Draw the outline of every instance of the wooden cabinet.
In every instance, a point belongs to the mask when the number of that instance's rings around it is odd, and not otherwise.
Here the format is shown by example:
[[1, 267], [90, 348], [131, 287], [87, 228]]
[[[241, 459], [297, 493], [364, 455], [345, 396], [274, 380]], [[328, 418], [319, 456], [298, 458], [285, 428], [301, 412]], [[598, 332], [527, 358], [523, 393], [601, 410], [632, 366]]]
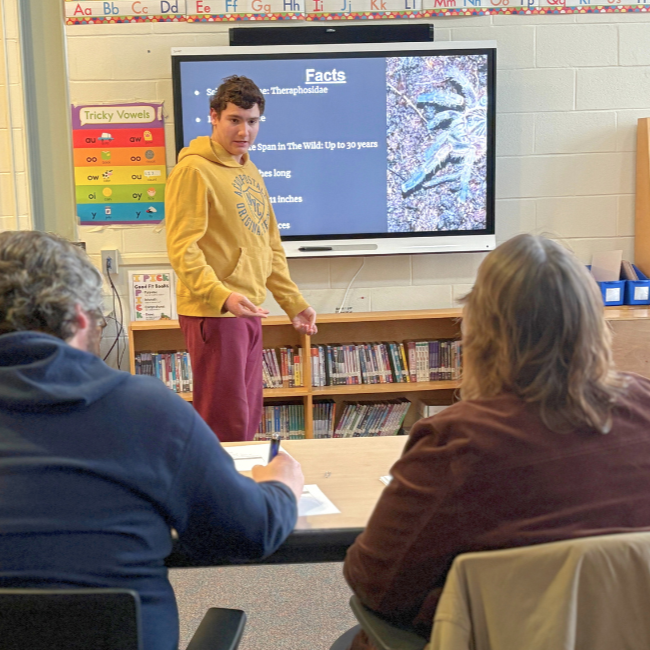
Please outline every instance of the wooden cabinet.
[[[410, 340], [460, 339], [460, 309], [440, 310], [428, 310], [337, 314], [321, 314], [318, 319], [318, 333], [312, 337], [297, 333], [287, 317], [269, 317], [263, 321], [263, 344], [265, 348], [278, 348], [284, 346], [301, 346], [303, 350], [303, 375], [305, 385], [301, 387], [264, 389], [265, 402], [292, 399], [303, 402], [305, 409], [305, 430], [307, 438], [313, 438], [313, 399], [333, 399], [338, 405], [344, 401], [391, 399], [404, 396], [413, 401], [419, 398], [434, 398], [437, 403], [448, 404], [453, 401], [454, 392], [459, 384], [455, 381], [342, 385], [319, 387], [311, 387], [311, 357], [309, 353], [312, 344], [357, 344], [373, 342], [402, 342]], [[179, 351], [187, 350], [178, 321], [131, 322], [128, 329], [129, 337], [130, 371], [135, 374], [135, 355], [142, 352]], [[416, 409], [412, 407], [407, 415], [406, 426], [417, 419]], [[192, 401], [192, 393], [179, 393], [185, 400]]]

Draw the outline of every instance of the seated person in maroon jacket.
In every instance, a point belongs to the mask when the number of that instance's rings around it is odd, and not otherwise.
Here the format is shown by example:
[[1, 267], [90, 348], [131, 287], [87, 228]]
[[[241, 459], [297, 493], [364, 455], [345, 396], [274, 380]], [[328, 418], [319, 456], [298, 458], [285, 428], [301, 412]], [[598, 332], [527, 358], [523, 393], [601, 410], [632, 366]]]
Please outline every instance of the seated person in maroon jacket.
[[[385, 489], [366, 528], [348, 552], [343, 572], [349, 584], [365, 605], [394, 623], [408, 626], [429, 637], [435, 608], [453, 558], [460, 553], [531, 545], [585, 536], [650, 530], [650, 380], [614, 371], [608, 326], [605, 322], [601, 294], [586, 268], [556, 242], [524, 234], [508, 241], [487, 256], [479, 270], [475, 286], [465, 300], [463, 324], [464, 364], [460, 401], [434, 417], [419, 421], [413, 428], [402, 457], [392, 468], [393, 481]], [[353, 650], [373, 648], [362, 632], [351, 645]]]

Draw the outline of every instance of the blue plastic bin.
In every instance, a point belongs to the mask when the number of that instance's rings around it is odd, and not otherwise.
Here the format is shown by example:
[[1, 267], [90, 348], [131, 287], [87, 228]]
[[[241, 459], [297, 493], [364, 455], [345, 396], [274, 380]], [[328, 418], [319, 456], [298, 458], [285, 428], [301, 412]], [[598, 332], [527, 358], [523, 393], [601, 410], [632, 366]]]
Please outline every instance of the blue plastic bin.
[[626, 280], [619, 280], [617, 281], [598, 282], [603, 298], [605, 306], [610, 306], [623, 305], [625, 296]]
[[632, 281], [629, 280], [625, 281], [625, 289], [624, 304], [629, 305], [646, 305], [650, 304], [650, 281], [635, 265], [634, 268], [640, 280]]

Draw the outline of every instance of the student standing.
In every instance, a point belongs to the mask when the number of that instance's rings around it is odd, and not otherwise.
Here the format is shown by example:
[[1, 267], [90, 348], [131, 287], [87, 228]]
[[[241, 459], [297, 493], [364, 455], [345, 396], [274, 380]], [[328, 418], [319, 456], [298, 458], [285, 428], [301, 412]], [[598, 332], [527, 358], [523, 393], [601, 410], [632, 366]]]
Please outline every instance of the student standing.
[[266, 101], [256, 84], [246, 77], [232, 76], [225, 79], [210, 102], [212, 135], [195, 138], [180, 154], [178, 163], [168, 181], [166, 192], [166, 222], [168, 255], [178, 277], [177, 302], [180, 324], [186, 340], [194, 374], [194, 406], [222, 442], [251, 440], [259, 426], [262, 410], [262, 342], [261, 321], [269, 312], [259, 306], [265, 300], [267, 287], [300, 333], [316, 333], [316, 313], [303, 298], [290, 276], [276, 221], [262, 177], [248, 155], [249, 148], [255, 141]]

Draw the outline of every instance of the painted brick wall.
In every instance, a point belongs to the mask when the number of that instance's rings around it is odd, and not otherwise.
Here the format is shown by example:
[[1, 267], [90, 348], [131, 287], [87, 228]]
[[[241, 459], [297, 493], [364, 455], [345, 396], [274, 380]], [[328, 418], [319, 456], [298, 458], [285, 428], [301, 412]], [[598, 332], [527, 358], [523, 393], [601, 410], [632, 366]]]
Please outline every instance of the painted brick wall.
[[23, 110], [18, 33], [17, 0], [3, 0], [0, 16], [0, 231], [30, 228], [25, 159], [25, 138], [23, 124]]
[[[498, 42], [497, 183], [497, 237], [500, 242], [520, 232], [537, 232], [564, 240], [586, 263], [594, 250], [622, 248], [627, 259], [633, 256], [635, 139], [637, 117], [650, 116], [650, 15], [611, 14], [600, 16], [500, 16], [436, 19], [436, 40], [494, 40]], [[165, 100], [167, 107], [168, 164], [173, 165], [172, 100], [169, 53], [171, 46], [227, 45], [227, 24], [155, 24], [67, 27], [72, 101], [119, 100]], [[447, 307], [470, 288], [483, 255], [479, 253], [368, 258], [347, 301], [355, 311]], [[362, 263], [361, 257], [326, 260], [302, 260], [290, 262], [293, 277], [319, 312], [332, 312], [341, 302], [347, 285]], [[142, 228], [134, 231], [81, 231], [92, 255], [104, 247], [119, 247], [127, 263], [151, 265], [165, 263], [164, 233]], [[271, 300], [266, 304], [279, 314], [278, 306]]]

